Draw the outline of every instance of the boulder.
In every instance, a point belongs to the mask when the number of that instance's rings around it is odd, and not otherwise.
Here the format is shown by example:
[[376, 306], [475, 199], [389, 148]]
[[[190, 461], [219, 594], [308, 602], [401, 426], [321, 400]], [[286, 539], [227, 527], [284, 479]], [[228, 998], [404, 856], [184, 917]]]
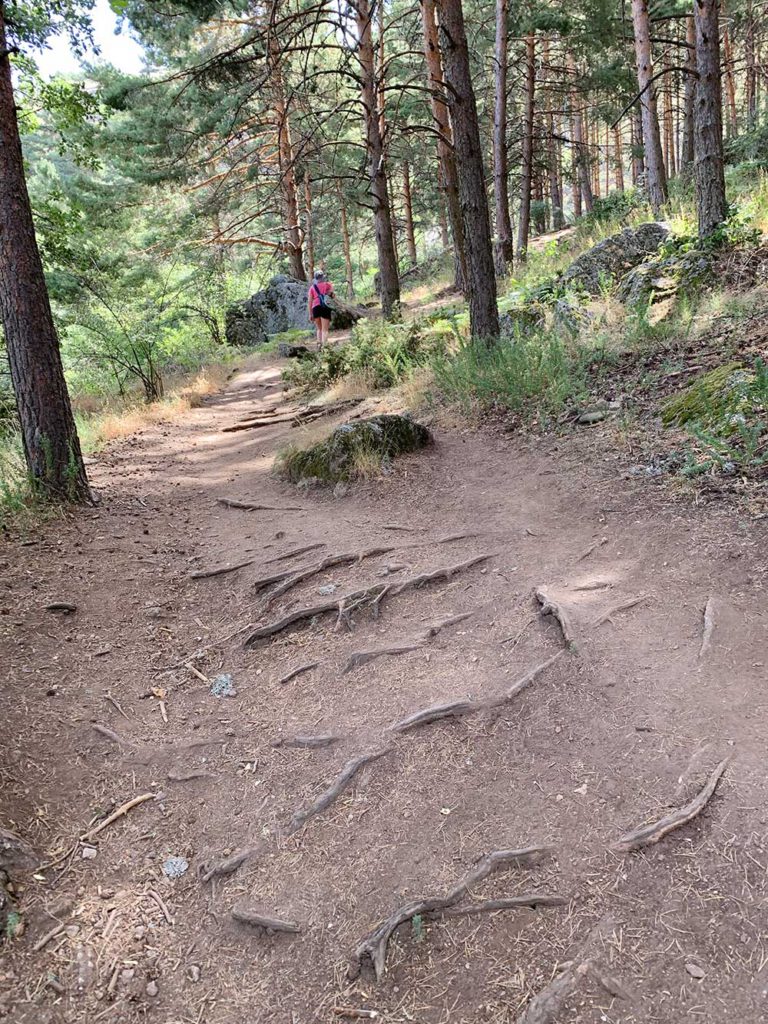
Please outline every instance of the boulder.
[[[312, 325], [307, 313], [307, 301], [308, 283], [295, 280], [285, 275], [277, 275], [270, 280], [269, 285], [246, 300], [230, 307], [226, 314], [226, 339], [231, 345], [248, 346], [264, 344], [271, 335], [297, 329], [311, 329]], [[335, 298], [331, 324], [331, 330], [343, 330], [352, 327], [362, 314]]]
[[513, 339], [520, 335], [537, 329], [543, 326], [546, 320], [546, 309], [538, 303], [532, 302], [526, 305], [515, 307], [502, 314], [499, 319], [501, 337]]
[[431, 435], [428, 429], [407, 416], [390, 414], [380, 414], [370, 418], [343, 424], [335, 429], [328, 438], [306, 449], [292, 449], [285, 453], [279, 465], [282, 474], [293, 482], [300, 483], [305, 480], [332, 482], [349, 479], [360, 474], [361, 463], [374, 466], [386, 463], [399, 454], [416, 450], [430, 443]]
[[594, 296], [599, 296], [605, 286], [621, 279], [632, 269], [657, 253], [659, 247], [669, 234], [669, 229], [662, 223], [650, 222], [634, 227], [629, 227], [599, 243], [579, 256], [563, 273], [559, 283], [565, 287], [587, 292]]
[[585, 328], [594, 322], [595, 315], [584, 307], [565, 298], [558, 298], [554, 304], [553, 313], [553, 323], [556, 328], [565, 330], [574, 335], [578, 334]]
[[286, 342], [280, 342], [278, 345], [278, 356], [282, 358], [296, 358], [301, 359], [309, 357], [311, 354], [310, 349], [305, 345]]
[[620, 282], [617, 294], [620, 300], [630, 306], [657, 301], [671, 297], [680, 292], [692, 291], [698, 289], [712, 276], [713, 271], [711, 255], [699, 249], [692, 249], [685, 253], [657, 256], [640, 264], [628, 272]]

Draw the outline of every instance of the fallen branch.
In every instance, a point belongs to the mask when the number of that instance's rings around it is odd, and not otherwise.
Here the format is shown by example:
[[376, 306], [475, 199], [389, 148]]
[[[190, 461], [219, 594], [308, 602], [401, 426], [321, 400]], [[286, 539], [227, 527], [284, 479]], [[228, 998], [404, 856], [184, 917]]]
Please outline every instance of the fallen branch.
[[57, 936], [63, 932], [67, 925], [66, 921], [61, 921], [55, 925], [48, 931], [42, 935], [32, 948], [32, 951], [36, 953], [41, 951], [45, 946]]
[[475, 916], [480, 914], [521, 908], [554, 907], [568, 905], [569, 898], [557, 895], [545, 894], [525, 894], [508, 898], [492, 899], [469, 905], [465, 907], [453, 907], [440, 911], [440, 915], [449, 917], [462, 916]]
[[293, 511], [306, 511], [305, 508], [296, 506], [278, 507], [247, 502], [233, 499], [223, 498], [218, 498], [217, 502], [226, 507], [243, 510], [252, 511], [278, 511], [282, 512]]
[[700, 660], [707, 651], [710, 645], [715, 626], [713, 598], [710, 594], [706, 604], [703, 615], [703, 627], [702, 640], [698, 656]]
[[331, 734], [313, 736], [309, 735], [297, 735], [290, 737], [279, 738], [275, 740], [271, 744], [273, 748], [279, 748], [283, 747], [294, 748], [321, 748], [329, 746], [341, 740], [341, 736]]
[[246, 647], [251, 646], [259, 640], [268, 638], [301, 621], [334, 611], [338, 614], [338, 622], [349, 621], [349, 617], [354, 610], [364, 606], [371, 607], [376, 615], [385, 597], [396, 596], [411, 588], [417, 588], [434, 581], [450, 579], [454, 575], [490, 558], [491, 554], [484, 554], [455, 565], [440, 568], [390, 584], [378, 583], [351, 593], [339, 599], [327, 601], [317, 605], [297, 609], [279, 619], [253, 630], [244, 641]]
[[278, 685], [282, 685], [286, 684], [298, 676], [310, 671], [318, 666], [320, 662], [313, 662], [296, 667], [279, 679], [277, 681]]
[[71, 614], [77, 611], [77, 605], [67, 602], [56, 601], [50, 603], [45, 606], [45, 610], [52, 612], [61, 612], [66, 615]]
[[302, 930], [297, 923], [276, 918], [245, 908], [234, 906], [230, 912], [232, 918], [239, 923], [264, 929], [269, 933], [275, 932], [290, 933], [298, 933]]
[[308, 820], [327, 809], [346, 789], [361, 769], [382, 757], [390, 751], [391, 747], [385, 747], [374, 752], [362, 755], [348, 761], [332, 785], [326, 790], [308, 807], [295, 812], [289, 824], [287, 831], [288, 836], [293, 834], [304, 826]]
[[263, 564], [272, 564], [278, 561], [290, 559], [325, 546], [325, 542], [318, 542], [301, 547], [287, 553], [273, 557], [264, 561]]
[[389, 940], [397, 928], [417, 916], [428, 916], [443, 912], [460, 902], [470, 889], [496, 871], [512, 864], [528, 861], [544, 852], [549, 848], [539, 846], [518, 850], [504, 850], [492, 852], [481, 859], [467, 875], [445, 897], [433, 897], [414, 900], [397, 909], [362, 940], [356, 949], [353, 965], [350, 969], [350, 975], [353, 979], [360, 974], [366, 962], [370, 962], [374, 969], [377, 980], [383, 975]]
[[592, 625], [596, 627], [600, 626], [610, 619], [614, 615], [632, 608], [646, 600], [648, 595], [641, 595], [617, 604], [613, 606], [593, 621]]
[[154, 901], [160, 910], [169, 926], [173, 926], [174, 922], [166, 904], [157, 892], [152, 889], [148, 889], [145, 894]]
[[569, 617], [563, 606], [549, 597], [543, 589], [537, 588], [534, 595], [541, 606], [540, 612], [542, 616], [551, 615], [558, 621], [567, 648], [573, 648], [575, 645], [575, 633]]
[[250, 559], [231, 565], [223, 566], [212, 569], [195, 571], [189, 574], [189, 579], [199, 579], [210, 578], [233, 572], [253, 564], [256, 559]]
[[241, 850], [237, 851], [230, 856], [213, 864], [202, 864], [199, 871], [202, 883], [207, 882], [213, 878], [220, 877], [224, 877], [234, 873], [243, 863], [257, 852], [257, 847], [249, 847]]
[[598, 548], [606, 544], [608, 539], [607, 537], [604, 537], [594, 543], [584, 551], [581, 555], [577, 557], [576, 562], [578, 563], [584, 560]]
[[458, 717], [475, 712], [479, 709], [480, 705], [474, 702], [465, 700], [456, 700], [451, 702], [429, 707], [416, 712], [390, 726], [389, 731], [399, 733], [449, 717]]
[[85, 842], [89, 841], [113, 823], [125, 815], [136, 807], [147, 801], [155, 798], [156, 794], [151, 792], [136, 797], [122, 805], [110, 815], [96, 826], [80, 836], [80, 841]]
[[622, 852], [628, 852], [647, 845], [655, 844], [670, 832], [689, 822], [703, 810], [712, 796], [728, 763], [727, 757], [715, 769], [704, 787], [696, 797], [682, 807], [671, 812], [656, 822], [640, 827], [625, 835], [613, 845], [612, 849]]

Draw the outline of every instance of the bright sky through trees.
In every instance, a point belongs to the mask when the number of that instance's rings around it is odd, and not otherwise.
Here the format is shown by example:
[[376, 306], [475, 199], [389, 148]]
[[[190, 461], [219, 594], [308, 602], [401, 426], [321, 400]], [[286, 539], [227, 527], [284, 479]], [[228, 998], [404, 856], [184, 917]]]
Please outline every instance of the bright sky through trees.
[[[118, 31], [118, 19], [107, 0], [96, 0], [92, 15], [95, 46], [99, 52], [89, 51], [86, 61], [97, 60], [110, 64], [127, 73], [137, 73], [141, 70], [143, 62], [143, 49], [131, 36], [127, 25], [122, 31]], [[50, 40], [50, 45], [35, 56], [41, 72], [47, 78], [60, 74], [68, 74], [80, 71], [82, 62], [75, 56], [65, 36], [57, 36]]]

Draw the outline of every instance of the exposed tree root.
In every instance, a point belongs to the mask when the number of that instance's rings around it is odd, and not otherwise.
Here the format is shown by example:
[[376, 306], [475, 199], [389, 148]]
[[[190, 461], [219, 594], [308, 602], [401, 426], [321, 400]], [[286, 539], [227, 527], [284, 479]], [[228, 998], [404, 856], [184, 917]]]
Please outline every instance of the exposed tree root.
[[175, 772], [170, 772], [166, 775], [169, 781], [178, 782], [183, 782], [212, 777], [212, 773], [204, 770], [191, 770], [193, 771], [179, 773]]
[[464, 907], [451, 907], [439, 912], [445, 917], [466, 916], [475, 916], [485, 913], [509, 910], [524, 907], [528, 908], [565, 906], [569, 903], [569, 898], [557, 895], [535, 893], [537, 894], [526, 894], [508, 898], [492, 899], [468, 905]]
[[595, 628], [608, 621], [614, 615], [632, 608], [646, 600], [648, 595], [641, 595], [614, 605], [595, 619], [592, 624]]
[[287, 560], [320, 548], [325, 546], [325, 542], [319, 542], [304, 546], [266, 560], [262, 563], [265, 565], [272, 564], [278, 561]]
[[270, 414], [262, 415], [246, 422], [242, 422], [223, 428], [223, 432], [236, 432], [249, 429], [289, 422], [294, 426], [305, 424], [327, 416], [331, 416], [354, 407], [362, 402], [363, 398], [354, 398], [352, 399], [343, 399], [333, 403], [323, 404], [314, 404], [298, 410], [278, 415]]
[[417, 916], [429, 916], [444, 912], [459, 903], [467, 894], [470, 889], [494, 872], [511, 864], [529, 861], [547, 851], [547, 847], [538, 846], [519, 850], [504, 850], [492, 852], [481, 859], [464, 878], [445, 897], [431, 897], [414, 900], [400, 907], [366, 936], [356, 948], [354, 960], [350, 968], [350, 977], [356, 978], [368, 961], [373, 967], [378, 981], [384, 973], [389, 940], [398, 927]]
[[260, 511], [264, 510], [271, 511], [279, 511], [283, 512], [290, 511], [306, 511], [305, 507], [294, 506], [280, 507], [240, 501], [240, 500], [225, 498], [218, 498], [217, 502], [226, 507], [243, 510], [252, 511]]
[[323, 735], [297, 735], [289, 737], [282, 737], [273, 741], [271, 745], [275, 748], [287, 747], [292, 748], [321, 748], [329, 746], [340, 741], [343, 737], [333, 734], [327, 734]]
[[710, 594], [706, 604], [703, 615], [703, 627], [702, 640], [698, 656], [700, 660], [706, 653], [710, 645], [715, 626], [715, 622], [713, 598]]
[[429, 707], [416, 712], [390, 726], [388, 731], [402, 733], [423, 725], [449, 717], [458, 717], [475, 712], [479, 709], [480, 705], [474, 702], [466, 700], [457, 700]]
[[274, 635], [297, 623], [333, 611], [338, 613], [337, 623], [345, 622], [349, 625], [350, 615], [359, 608], [366, 607], [371, 608], [375, 618], [383, 601], [387, 597], [399, 595], [408, 589], [420, 587], [434, 581], [449, 579], [453, 576], [488, 559], [492, 555], [487, 554], [477, 556], [461, 563], [406, 578], [396, 583], [378, 583], [351, 593], [337, 600], [331, 600], [312, 606], [299, 608], [279, 619], [253, 630], [246, 638], [244, 643], [247, 648], [260, 640]]
[[582, 561], [589, 557], [596, 549], [606, 544], [609, 538], [603, 536], [600, 540], [595, 542], [577, 557], [576, 561], [577, 563]]
[[80, 836], [80, 841], [86, 842], [92, 839], [114, 822], [126, 814], [132, 809], [149, 800], [155, 799], [157, 794], [153, 792], [149, 792], [136, 797], [130, 800], [121, 806], [109, 816], [94, 827]]
[[275, 918], [241, 906], [233, 906], [230, 912], [232, 918], [239, 923], [264, 929], [269, 933], [279, 932], [284, 933], [299, 933], [301, 929], [298, 923]]
[[405, 525], [393, 523], [388, 524], [383, 524], [382, 529], [393, 531], [410, 532], [422, 532], [422, 529], [417, 527], [412, 527]]
[[99, 723], [92, 723], [92, 728], [95, 732], [121, 747], [129, 745], [121, 736], [111, 729]]
[[253, 564], [256, 559], [250, 559], [231, 565], [223, 566], [212, 569], [195, 571], [189, 574], [189, 578], [194, 579], [201, 579], [214, 577], [233, 572]]
[[286, 684], [298, 676], [312, 670], [318, 666], [319, 662], [312, 662], [297, 667], [291, 670], [279, 679], [277, 681], [280, 686]]
[[413, 641], [355, 652], [350, 656], [343, 670], [345, 674], [382, 656], [393, 656], [411, 652], [424, 646], [423, 640], [419, 639]]
[[220, 861], [210, 864], [202, 864], [199, 872], [202, 882], [207, 882], [213, 878], [227, 876], [237, 871], [242, 864], [257, 852], [257, 847], [250, 847], [237, 851], [230, 856]]
[[287, 834], [291, 835], [303, 827], [308, 820], [327, 809], [346, 789], [357, 774], [362, 768], [386, 755], [392, 747], [385, 747], [374, 752], [362, 755], [348, 761], [331, 786], [326, 790], [309, 806], [294, 813], [287, 830]]
[[576, 638], [574, 629], [569, 616], [562, 605], [550, 598], [542, 588], [537, 588], [535, 592], [536, 599], [540, 603], [541, 607], [540, 611], [542, 616], [551, 615], [558, 621], [561, 628], [566, 647], [571, 648], [575, 647]]
[[532, 683], [565, 653], [561, 650], [551, 657], [530, 670], [512, 684], [505, 692], [498, 696], [489, 698], [483, 702], [483, 706], [490, 709], [502, 706], [511, 700]]
[[471, 617], [475, 613], [471, 612], [467, 612], [452, 616], [446, 619], [427, 626], [422, 636], [427, 639], [438, 635], [443, 629], [461, 622]]
[[728, 763], [727, 757], [715, 769], [704, 787], [695, 798], [682, 807], [671, 812], [656, 822], [642, 826], [625, 835], [611, 848], [621, 852], [628, 852], [646, 845], [655, 844], [670, 832], [689, 822], [703, 810], [712, 796]]
[[[368, 558], [374, 557], [391, 552], [395, 548], [389, 547], [376, 547], [358, 552], [329, 555], [312, 565], [301, 567], [279, 581], [268, 596], [268, 602], [272, 602], [290, 590], [316, 575], [328, 569], [341, 565], [359, 563]], [[261, 587], [265, 585], [262, 581], [257, 581], [257, 586]]]

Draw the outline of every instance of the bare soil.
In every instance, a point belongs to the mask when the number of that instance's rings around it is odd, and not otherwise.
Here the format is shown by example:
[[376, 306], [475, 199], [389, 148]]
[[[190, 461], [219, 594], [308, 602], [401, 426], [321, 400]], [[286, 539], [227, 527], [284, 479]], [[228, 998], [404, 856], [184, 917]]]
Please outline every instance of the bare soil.
[[[179, 422], [112, 445], [89, 468], [103, 504], [4, 541], [0, 603], [4, 688], [0, 822], [36, 848], [43, 866], [33, 875], [11, 871], [24, 930], [5, 946], [0, 969], [0, 1016], [18, 1023], [298, 1024], [363, 1019], [424, 1024], [520, 1021], [531, 998], [555, 982], [551, 1009], [527, 1022], [748, 1022], [768, 1020], [768, 796], [765, 779], [768, 548], [765, 526], [719, 505], [702, 509], [648, 482], [625, 478], [626, 463], [598, 429], [560, 442], [437, 429], [433, 447], [398, 462], [391, 474], [335, 497], [330, 490], [297, 491], [270, 475], [275, 452], [298, 432], [288, 424], [231, 434], [222, 429], [280, 402], [279, 367], [264, 364]], [[410, 901], [446, 895], [490, 852], [550, 845], [547, 855], [505, 864], [468, 890], [456, 907], [532, 894], [564, 897], [565, 905], [415, 917], [395, 930], [379, 981], [366, 961], [356, 978], [355, 951], [370, 930]], [[378, 618], [360, 607], [347, 630], [326, 614], [246, 649], [248, 628], [361, 587], [457, 565], [482, 554], [489, 558], [454, 575], [383, 600]], [[725, 757], [731, 760], [703, 812], [653, 845], [626, 854], [613, 847], [625, 833], [686, 804]], [[313, 576], [274, 602], [253, 581], [294, 564], [375, 547], [393, 549]], [[474, 702], [470, 711], [396, 733], [388, 727], [420, 709], [458, 699]], [[326, 808], [304, 816], [352, 760], [379, 751]], [[576, 640], [567, 648], [556, 619], [539, 614], [537, 587], [566, 612]], [[352, 654], [384, 646], [416, 647], [344, 670]], [[231, 873], [203, 879], [216, 865], [244, 849], [252, 852]], [[287, 931], [236, 921], [231, 909], [292, 925]], [[561, 656], [507, 700], [514, 683], [562, 650]], [[171, 856], [188, 861], [186, 873], [171, 881], [162, 867]], [[153, 795], [96, 832], [111, 812], [145, 793]], [[287, 746], [297, 736], [339, 736], [325, 746]], [[467, 613], [468, 617], [415, 644], [428, 626]], [[235, 696], [213, 696], [212, 683], [229, 673]], [[196, 579], [191, 573], [251, 561], [237, 571]], [[225, 507], [220, 498], [291, 511]], [[714, 624], [703, 655], [704, 608]], [[46, 610], [54, 601], [77, 606], [74, 612]], [[291, 561], [292, 550], [322, 544]], [[318, 665], [281, 683], [296, 667]]]

